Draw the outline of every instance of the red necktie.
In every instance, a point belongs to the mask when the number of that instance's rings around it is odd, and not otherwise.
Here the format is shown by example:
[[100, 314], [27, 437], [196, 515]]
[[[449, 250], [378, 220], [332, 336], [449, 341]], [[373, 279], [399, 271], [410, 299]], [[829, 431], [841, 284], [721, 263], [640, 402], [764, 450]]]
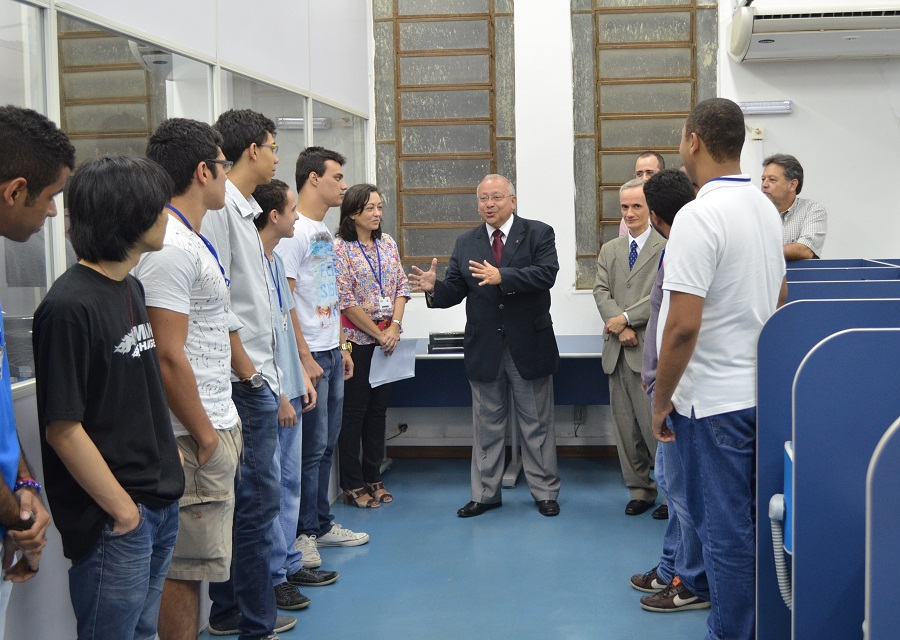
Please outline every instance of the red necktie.
[[504, 247], [504, 244], [502, 240], [502, 230], [496, 229], [493, 233], [492, 249], [496, 264], [499, 268]]

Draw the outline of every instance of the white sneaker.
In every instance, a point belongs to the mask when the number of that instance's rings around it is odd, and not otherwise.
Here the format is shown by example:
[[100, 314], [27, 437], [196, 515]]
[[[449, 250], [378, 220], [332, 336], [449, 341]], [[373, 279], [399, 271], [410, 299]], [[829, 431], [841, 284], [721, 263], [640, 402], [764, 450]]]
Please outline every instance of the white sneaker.
[[350, 547], [364, 544], [369, 541], [369, 535], [366, 533], [357, 533], [342, 527], [337, 523], [333, 523], [331, 530], [327, 533], [318, 537], [317, 544], [321, 546], [330, 547], [342, 546], [343, 547]]
[[296, 539], [294, 543], [294, 548], [302, 554], [302, 563], [305, 568], [314, 569], [321, 567], [322, 561], [317, 548], [317, 539], [315, 535], [300, 534]]

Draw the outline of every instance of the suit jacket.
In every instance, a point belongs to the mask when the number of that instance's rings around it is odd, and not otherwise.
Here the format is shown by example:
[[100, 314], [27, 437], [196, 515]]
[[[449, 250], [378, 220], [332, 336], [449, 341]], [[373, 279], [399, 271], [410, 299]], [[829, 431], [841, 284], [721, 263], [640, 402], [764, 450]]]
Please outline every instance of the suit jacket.
[[519, 374], [525, 379], [535, 379], [551, 375], [558, 368], [559, 356], [550, 314], [551, 292], [559, 268], [553, 228], [541, 222], [526, 220], [516, 215], [505, 244], [499, 267], [503, 284], [480, 286], [469, 270], [469, 261], [488, 262], [497, 267], [484, 223], [458, 236], [444, 280], [436, 281], [434, 292], [426, 298], [429, 307], [448, 308], [466, 300], [466, 323], [464, 341], [464, 358], [468, 379], [478, 382], [493, 382], [498, 375], [505, 341]]
[[[597, 274], [593, 291], [597, 307], [604, 322], [627, 311], [631, 326], [637, 334], [638, 342], [637, 347], [624, 347], [626, 364], [635, 372], [640, 373], [641, 369], [645, 328], [650, 312], [649, 296], [656, 277], [661, 255], [667, 241], [656, 230], [652, 230], [632, 269], [629, 269], [628, 258], [631, 244], [627, 235], [603, 244], [597, 260]], [[623, 346], [615, 335], [603, 332], [604, 344], [602, 352], [602, 368], [605, 373], [611, 374], [614, 370]]]

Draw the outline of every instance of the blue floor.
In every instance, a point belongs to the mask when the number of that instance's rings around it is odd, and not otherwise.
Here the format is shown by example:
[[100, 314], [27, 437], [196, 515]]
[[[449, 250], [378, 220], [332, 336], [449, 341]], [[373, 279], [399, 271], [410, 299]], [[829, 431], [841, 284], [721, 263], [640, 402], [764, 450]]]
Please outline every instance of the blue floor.
[[629, 576], [650, 569], [658, 560], [665, 522], [651, 519], [650, 512], [633, 518], [623, 514], [628, 497], [616, 459], [561, 459], [561, 515], [551, 518], [539, 516], [522, 477], [516, 488], [504, 490], [503, 507], [475, 518], [461, 519], [454, 512], [470, 499], [468, 460], [397, 460], [384, 478], [396, 501], [373, 511], [337, 504], [332, 508], [338, 522], [349, 529], [369, 532], [372, 541], [357, 548], [320, 548], [324, 569], [338, 570], [342, 577], [332, 586], [302, 590], [313, 601], [309, 608], [295, 613], [300, 621], [295, 629], [278, 635], [284, 640], [335, 638], [347, 640], [443, 639], [554, 640], [589, 638], [593, 640], [702, 639], [708, 610], [666, 614], [646, 612], [637, 603], [641, 594], [630, 587]]

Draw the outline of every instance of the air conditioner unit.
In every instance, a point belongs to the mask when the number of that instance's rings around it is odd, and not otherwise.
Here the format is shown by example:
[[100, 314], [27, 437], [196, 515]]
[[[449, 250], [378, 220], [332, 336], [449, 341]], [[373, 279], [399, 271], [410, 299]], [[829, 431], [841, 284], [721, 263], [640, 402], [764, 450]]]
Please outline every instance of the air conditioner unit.
[[777, 0], [740, 7], [728, 27], [729, 55], [737, 61], [760, 61], [814, 59], [875, 58], [900, 56], [900, 1], [887, 1], [845, 0], [836, 3], [816, 2], [793, 2], [789, 0]]

